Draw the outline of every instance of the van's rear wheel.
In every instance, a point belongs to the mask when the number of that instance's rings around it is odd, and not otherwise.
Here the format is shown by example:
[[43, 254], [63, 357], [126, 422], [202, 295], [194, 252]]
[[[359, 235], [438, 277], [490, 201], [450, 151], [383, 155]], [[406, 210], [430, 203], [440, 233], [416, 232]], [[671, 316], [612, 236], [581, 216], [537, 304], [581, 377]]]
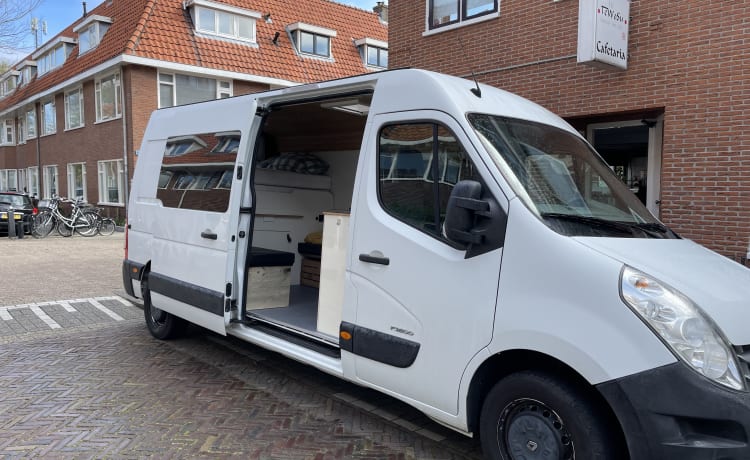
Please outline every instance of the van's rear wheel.
[[151, 334], [156, 338], [163, 340], [177, 338], [183, 334], [187, 326], [186, 321], [169, 313], [157, 308], [152, 305], [148, 280], [148, 276], [144, 274], [144, 278], [141, 283], [141, 291], [144, 304], [144, 314], [147, 326]]
[[600, 459], [605, 460], [623, 458], [622, 448], [609, 431], [606, 417], [585, 391], [566, 381], [541, 372], [525, 371], [507, 377], [496, 384], [487, 396], [482, 408], [480, 423], [480, 435], [483, 452], [487, 458], [509, 460], [554, 459], [558, 460], [579, 459]]

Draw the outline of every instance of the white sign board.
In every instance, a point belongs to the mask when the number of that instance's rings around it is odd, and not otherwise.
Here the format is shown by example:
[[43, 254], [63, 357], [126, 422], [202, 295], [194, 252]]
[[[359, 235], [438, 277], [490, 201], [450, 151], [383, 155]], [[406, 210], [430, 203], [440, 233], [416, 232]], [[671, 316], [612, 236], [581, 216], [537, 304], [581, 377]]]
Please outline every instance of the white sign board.
[[578, 63], [606, 64], [622, 69], [627, 69], [628, 47], [628, 39], [630, 0], [579, 0], [578, 48], [577, 59]]

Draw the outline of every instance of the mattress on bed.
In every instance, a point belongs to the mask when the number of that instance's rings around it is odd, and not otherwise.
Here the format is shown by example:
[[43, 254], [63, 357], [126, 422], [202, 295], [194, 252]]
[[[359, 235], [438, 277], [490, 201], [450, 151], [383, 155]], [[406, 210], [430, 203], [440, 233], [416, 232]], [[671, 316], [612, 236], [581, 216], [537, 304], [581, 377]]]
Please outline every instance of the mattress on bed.
[[261, 185], [297, 188], [327, 190], [331, 190], [331, 180], [330, 176], [324, 175], [302, 174], [289, 171], [256, 168], [255, 173], [255, 185]]

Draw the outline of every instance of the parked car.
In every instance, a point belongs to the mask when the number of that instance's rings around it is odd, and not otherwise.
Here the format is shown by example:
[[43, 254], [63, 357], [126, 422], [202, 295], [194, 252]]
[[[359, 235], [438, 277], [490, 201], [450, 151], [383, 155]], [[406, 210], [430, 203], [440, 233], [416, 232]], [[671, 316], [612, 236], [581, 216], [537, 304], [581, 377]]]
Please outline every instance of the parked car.
[[37, 209], [34, 205], [32, 198], [25, 194], [17, 192], [0, 192], [0, 233], [8, 233], [9, 210], [13, 207], [13, 213], [15, 217], [16, 225], [25, 224], [25, 233], [30, 233], [33, 216], [37, 214]]

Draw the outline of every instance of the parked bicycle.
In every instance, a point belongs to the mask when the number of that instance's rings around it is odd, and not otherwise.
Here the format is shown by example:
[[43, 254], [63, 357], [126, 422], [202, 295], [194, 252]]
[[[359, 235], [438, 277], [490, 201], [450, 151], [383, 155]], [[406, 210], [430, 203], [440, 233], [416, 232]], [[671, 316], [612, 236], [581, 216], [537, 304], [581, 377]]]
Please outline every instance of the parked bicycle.
[[[32, 224], [32, 234], [34, 237], [41, 238], [48, 236], [55, 227], [60, 235], [66, 237], [70, 236], [75, 232], [83, 236], [90, 237], [99, 233], [102, 219], [98, 213], [98, 209], [85, 206], [81, 199], [71, 200], [60, 197], [55, 197], [50, 200], [47, 209], [37, 214]], [[72, 203], [72, 208], [70, 216], [66, 216], [60, 211], [60, 203]]]

